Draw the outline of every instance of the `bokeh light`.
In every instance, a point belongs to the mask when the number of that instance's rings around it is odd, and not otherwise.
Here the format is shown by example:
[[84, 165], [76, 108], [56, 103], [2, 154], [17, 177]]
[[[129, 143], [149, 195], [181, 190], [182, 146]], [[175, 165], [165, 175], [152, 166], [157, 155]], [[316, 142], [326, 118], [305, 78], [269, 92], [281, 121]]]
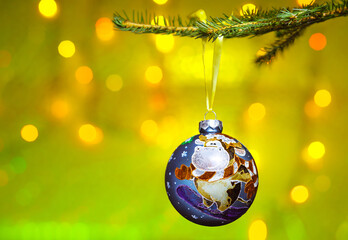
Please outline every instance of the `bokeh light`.
[[95, 25], [96, 29], [96, 34], [98, 38], [102, 41], [108, 41], [112, 39], [115, 34], [115, 32], [113, 24], [111, 20], [111, 19], [104, 17], [98, 19]]
[[4, 68], [9, 66], [11, 62], [12, 57], [9, 51], [5, 50], [0, 50], [0, 68]]
[[0, 187], [2, 187], [8, 184], [9, 178], [7, 172], [1, 169], [0, 170]]
[[55, 16], [57, 12], [57, 5], [55, 1], [53, 0], [41, 0], [38, 5], [39, 11], [43, 16], [47, 18], [51, 18]]
[[96, 144], [101, 142], [103, 137], [103, 134], [100, 128], [96, 127], [91, 124], [83, 124], [79, 129], [78, 133], [81, 140], [86, 143], [91, 144]]
[[309, 39], [309, 44], [312, 49], [316, 51], [320, 51], [320, 50], [324, 49], [327, 43], [326, 36], [321, 33], [316, 33], [312, 35], [311, 36]]
[[267, 237], [267, 227], [266, 223], [262, 220], [258, 219], [260, 220], [257, 220], [253, 221], [249, 227], [248, 234], [249, 240], [265, 240]]
[[34, 125], [30, 124], [23, 126], [21, 130], [21, 135], [22, 139], [28, 142], [32, 142], [36, 140], [38, 136], [38, 130]]
[[68, 114], [70, 110], [70, 108], [68, 102], [62, 99], [56, 99], [51, 105], [50, 111], [51, 109], [51, 113], [55, 118], [59, 119], [62, 119], [66, 117]]
[[306, 6], [310, 4], [315, 2], [315, 0], [297, 0], [298, 5], [301, 6]]
[[166, 4], [168, 0], [153, 0], [156, 4], [161, 5], [165, 4], [165, 2]]
[[114, 92], [118, 91], [122, 88], [123, 84], [123, 80], [122, 79], [119, 75], [115, 74], [111, 74], [113, 75], [108, 76], [105, 83], [107, 88], [111, 91], [115, 91]]
[[310, 156], [313, 160], [319, 159], [323, 157], [325, 153], [325, 148], [324, 144], [318, 141], [317, 141], [310, 143], [310, 144], [307, 149], [309, 157]]
[[311, 100], [307, 102], [306, 103], [304, 107], [304, 110], [307, 116], [313, 118], [315, 118], [319, 116], [321, 112], [321, 108], [316, 104], [315, 103], [313, 100]]
[[248, 3], [249, 4], [244, 4], [241, 9], [240, 11], [240, 15], [243, 16], [248, 12], [251, 13], [255, 13], [256, 11], [256, 6], [254, 4]]
[[58, 51], [60, 55], [66, 58], [68, 58], [72, 57], [75, 53], [75, 46], [73, 42], [69, 40], [65, 40], [61, 42], [60, 43], [58, 47]]
[[173, 49], [175, 41], [173, 35], [156, 35], [155, 38], [156, 47], [159, 51], [163, 53], [167, 53], [169, 52]]
[[296, 203], [302, 203], [306, 202], [309, 196], [309, 192], [307, 188], [308, 187], [306, 187], [302, 185], [298, 185], [298, 186], [293, 187], [290, 193], [291, 199]]
[[329, 91], [324, 89], [317, 91], [314, 96], [314, 102], [320, 107], [327, 107], [331, 102], [331, 95]]
[[163, 76], [162, 69], [160, 67], [156, 66], [149, 66], [146, 70], [145, 74], [145, 78], [148, 82], [153, 84], [157, 84], [162, 80]]
[[93, 71], [87, 66], [80, 66], [75, 72], [75, 77], [77, 81], [81, 84], [87, 84], [91, 82], [93, 78]]
[[144, 121], [141, 125], [140, 131], [142, 136], [146, 139], [154, 139], [156, 136], [158, 132], [158, 125], [155, 121], [150, 119], [151, 120], [148, 120]]
[[249, 118], [255, 121], [257, 121], [261, 120], [265, 117], [266, 111], [265, 106], [263, 104], [259, 103], [254, 103], [249, 106], [248, 111]]

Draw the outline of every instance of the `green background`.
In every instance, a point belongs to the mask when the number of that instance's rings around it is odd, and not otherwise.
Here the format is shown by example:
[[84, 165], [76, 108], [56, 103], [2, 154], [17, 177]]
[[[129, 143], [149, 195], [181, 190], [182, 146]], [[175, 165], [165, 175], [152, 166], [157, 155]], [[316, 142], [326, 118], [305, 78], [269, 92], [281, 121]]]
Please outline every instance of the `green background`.
[[[238, 139], [253, 153], [259, 169], [260, 185], [255, 201], [249, 211], [236, 222], [220, 227], [204, 227], [193, 224], [181, 217], [170, 204], [165, 191], [164, 182], [165, 167], [171, 154], [182, 141], [198, 133], [198, 123], [205, 114], [205, 99], [200, 40], [176, 37], [173, 50], [165, 55], [156, 49], [153, 35], [138, 35], [118, 31], [110, 42], [101, 42], [95, 34], [95, 23], [101, 17], [111, 17], [115, 11], [149, 10], [158, 14], [186, 16], [200, 8], [212, 16], [239, 12], [240, 7], [248, 1], [179, 1], [171, 0], [161, 7], [149, 0], [137, 1], [99, 0], [57, 1], [59, 12], [54, 19], [44, 18], [38, 11], [38, 1], [23, 1], [15, 0], [0, 2], [0, 49], [11, 54], [11, 63], [0, 67], [0, 170], [6, 173], [8, 181], [0, 187], [0, 239], [247, 239], [249, 226], [254, 220], [261, 219], [267, 224], [267, 239], [348, 239], [347, 196], [347, 170], [348, 120], [347, 45], [348, 35], [346, 18], [334, 19], [308, 28], [292, 47], [279, 56], [271, 65], [258, 67], [252, 62], [258, 49], [272, 42], [274, 33], [251, 39], [229, 39], [224, 42], [221, 69], [214, 109], [224, 124], [224, 132]], [[303, 109], [319, 89], [329, 89], [333, 101], [315, 117], [308, 117]], [[104, 139], [98, 144], [86, 144], [79, 139], [78, 129], [84, 123], [90, 123], [102, 129]], [[312, 141], [321, 141], [327, 151], [316, 167], [309, 166], [303, 158], [303, 151]], [[71, 110], [66, 118], [57, 121], [50, 112], [51, 102], [61, 95], [68, 99]], [[93, 70], [94, 78], [88, 86], [81, 87], [75, 80], [75, 70], [82, 65], [87, 65]], [[290, 199], [290, 190], [297, 185], [305, 185], [309, 191], [309, 198], [304, 204], [296, 204]], [[266, 107], [266, 115], [261, 121], [253, 122], [248, 119], [248, 107], [255, 102], [261, 102]], [[145, 70], [152, 65], [161, 66], [164, 79], [154, 86], [145, 80]], [[319, 31], [327, 37], [327, 46], [319, 52], [309, 48], [308, 38]], [[25, 142], [20, 135], [21, 127], [31, 123], [38, 128], [39, 136], [33, 143]], [[76, 54], [68, 59], [59, 55], [57, 49], [60, 42], [67, 39], [75, 42]], [[276, 1], [254, 0], [249, 2], [263, 9], [285, 6], [298, 6], [295, 1]], [[140, 131], [142, 123], [150, 118], [158, 124], [158, 131], [152, 139], [144, 138]], [[111, 92], [104, 84], [110, 74], [119, 74], [123, 80], [123, 88], [118, 92]], [[329, 180], [329, 186], [322, 187], [318, 181], [320, 175]], [[179, 64], [185, 58], [190, 65]]]

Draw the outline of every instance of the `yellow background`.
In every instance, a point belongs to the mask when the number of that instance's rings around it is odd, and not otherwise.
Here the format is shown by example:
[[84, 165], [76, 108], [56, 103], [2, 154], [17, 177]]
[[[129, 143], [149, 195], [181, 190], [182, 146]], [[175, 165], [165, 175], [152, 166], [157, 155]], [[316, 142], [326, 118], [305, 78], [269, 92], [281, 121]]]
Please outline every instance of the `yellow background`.
[[[204, 1], [188, 1], [170, 0], [161, 6], [150, 0], [137, 1], [99, 0], [56, 1], [46, 0], [39, 9], [39, 1], [14, 1], [0, 2], [0, 239], [297, 239], [348, 239], [347, 196], [347, 157], [346, 153], [348, 129], [347, 38], [347, 18], [336, 19], [312, 26], [287, 50], [270, 65], [258, 67], [252, 62], [259, 49], [272, 42], [274, 34], [248, 39], [228, 39], [224, 41], [220, 72], [214, 108], [224, 125], [224, 132], [240, 140], [252, 153], [258, 166], [260, 183], [256, 199], [249, 211], [236, 222], [220, 227], [202, 227], [189, 222], [178, 214], [167, 199], [164, 184], [164, 171], [170, 155], [181, 142], [198, 132], [198, 123], [205, 114], [205, 97], [202, 64], [201, 39], [158, 37], [154, 35], [138, 35], [113, 30], [109, 20], [115, 11], [147, 10], [158, 15], [180, 15], [184, 18], [198, 9], [204, 9], [208, 16], [221, 16], [232, 12], [237, 15], [244, 4], [251, 3], [262, 9], [277, 7], [298, 7], [297, 1]], [[318, 51], [310, 47], [309, 40], [314, 33], [323, 33], [327, 42], [324, 48]], [[212, 56], [210, 45], [206, 57]]]

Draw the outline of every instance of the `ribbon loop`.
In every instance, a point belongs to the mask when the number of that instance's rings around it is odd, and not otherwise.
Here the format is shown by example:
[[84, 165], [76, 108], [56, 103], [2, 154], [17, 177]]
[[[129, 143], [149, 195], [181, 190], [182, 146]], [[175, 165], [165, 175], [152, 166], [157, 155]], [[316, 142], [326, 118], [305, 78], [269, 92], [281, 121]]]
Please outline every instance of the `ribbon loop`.
[[215, 114], [215, 118], [216, 118], [216, 114], [213, 110], [213, 106], [215, 97], [217, 82], [218, 76], [221, 57], [222, 51], [223, 36], [219, 36], [214, 42], [213, 64], [212, 69], [212, 78], [210, 79], [207, 78], [205, 63], [205, 52], [206, 48], [207, 38], [203, 38], [202, 40], [203, 56], [202, 54], [204, 73], [205, 84], [206, 98], [206, 102], [207, 112], [205, 115], [206, 117], [207, 113], [212, 112]]

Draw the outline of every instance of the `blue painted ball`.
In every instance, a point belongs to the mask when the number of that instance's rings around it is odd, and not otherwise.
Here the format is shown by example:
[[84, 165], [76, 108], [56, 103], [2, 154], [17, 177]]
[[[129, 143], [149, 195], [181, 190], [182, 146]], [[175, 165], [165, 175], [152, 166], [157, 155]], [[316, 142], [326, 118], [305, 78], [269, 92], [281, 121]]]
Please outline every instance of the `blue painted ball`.
[[230, 223], [242, 216], [249, 208], [254, 200], [258, 186], [258, 174], [255, 162], [247, 148], [236, 139], [222, 133], [222, 123], [217, 120], [205, 120], [200, 122], [200, 134], [192, 137], [183, 142], [174, 152], [170, 158], [165, 173], [165, 185], [168, 197], [176, 210], [184, 217], [194, 223], [207, 226], [218, 226]]

